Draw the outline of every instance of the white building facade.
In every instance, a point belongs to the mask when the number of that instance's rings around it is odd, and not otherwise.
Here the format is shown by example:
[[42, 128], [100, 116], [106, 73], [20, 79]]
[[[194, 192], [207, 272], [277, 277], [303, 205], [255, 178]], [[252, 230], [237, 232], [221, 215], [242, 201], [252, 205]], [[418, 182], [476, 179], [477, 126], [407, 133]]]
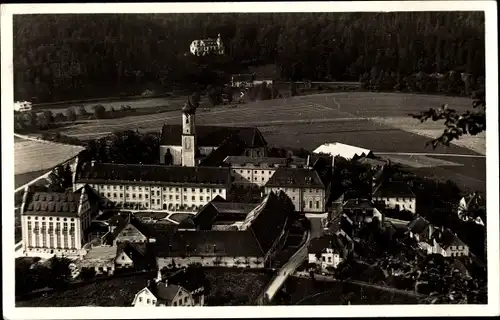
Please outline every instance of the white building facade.
[[84, 243], [84, 231], [90, 226], [92, 218], [96, 213], [97, 208], [91, 204], [84, 188], [79, 193], [75, 194], [71, 192], [60, 193], [46, 192], [31, 192], [27, 189], [24, 194], [21, 212], [22, 237], [23, 243], [23, 251], [26, 256], [36, 256], [44, 258], [54, 256], [76, 258], [83, 254], [82, 248]]
[[[93, 188], [105, 201], [109, 201], [120, 207], [148, 210], [167, 210], [172, 211], [179, 210], [196, 211], [218, 195], [225, 199], [231, 188], [231, 179], [229, 168], [187, 167], [148, 165], [127, 165], [126, 167], [121, 165], [97, 163], [91, 164], [85, 163], [86, 167], [80, 170], [76, 177], [74, 186], [77, 190], [86, 184]], [[121, 178], [120, 175], [125, 175], [129, 168], [138, 173], [128, 178]], [[106, 172], [114, 172], [118, 175], [114, 177], [106, 176]], [[94, 177], [92, 172], [97, 172]], [[141, 181], [141, 172], [143, 176]]]
[[225, 52], [224, 47], [220, 34], [217, 35], [219, 36], [215, 39], [210, 38], [197, 40], [192, 41], [190, 45], [190, 54], [197, 56], [202, 56], [214, 54], [215, 55], [224, 55]]

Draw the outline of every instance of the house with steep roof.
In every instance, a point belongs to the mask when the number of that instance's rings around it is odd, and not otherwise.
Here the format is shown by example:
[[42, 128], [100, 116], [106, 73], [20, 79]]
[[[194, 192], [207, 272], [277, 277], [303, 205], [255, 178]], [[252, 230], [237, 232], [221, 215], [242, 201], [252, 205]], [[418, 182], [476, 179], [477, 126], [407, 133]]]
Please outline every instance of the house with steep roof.
[[419, 242], [425, 242], [429, 241], [432, 237], [434, 230], [433, 226], [423, 217], [418, 216], [408, 224], [408, 231], [409, 237]]
[[330, 234], [332, 235], [327, 235], [317, 238], [311, 240], [308, 249], [308, 263], [317, 265], [321, 270], [323, 272], [327, 272], [331, 268], [335, 268], [347, 257], [348, 251], [341, 238], [335, 234]]
[[293, 212], [292, 204], [284, 193], [276, 194], [270, 193], [259, 210], [259, 214], [254, 215], [249, 224], [237, 230], [202, 230], [196, 231], [178, 230], [166, 238], [158, 239], [154, 245], [157, 264], [160, 269], [164, 267], [171, 268], [175, 266], [187, 266], [193, 263], [198, 263], [206, 267], [212, 266], [235, 267], [245, 267], [262, 268], [267, 265], [274, 255], [283, 245], [288, 234], [288, 218]]
[[[165, 279], [164, 280], [160, 270], [153, 282], [149, 281], [146, 287], [141, 290], [136, 294], [132, 303], [133, 307], [152, 307], [185, 306], [203, 306], [204, 304], [206, 294], [204, 284], [200, 282], [192, 281], [188, 280], [188, 275], [186, 275], [184, 270], [180, 270], [173, 275]], [[191, 273], [189, 276], [194, 279], [200, 277]]]
[[227, 201], [221, 197], [217, 197], [200, 209], [200, 211], [192, 217], [187, 218], [186, 221], [181, 221], [178, 229], [208, 230], [212, 230], [215, 228], [222, 226], [236, 226], [244, 221], [248, 214], [250, 212], [258, 206], [258, 204], [252, 203], [236, 203]]
[[265, 193], [283, 191], [291, 199], [296, 211], [310, 213], [324, 213], [326, 209], [327, 196], [330, 192], [330, 184], [325, 185], [315, 170], [303, 168], [297, 168], [279, 167], [265, 185]]
[[195, 211], [213, 199], [217, 195], [225, 198], [232, 186], [232, 181], [229, 168], [208, 167], [188, 167], [157, 165], [122, 164], [83, 162], [78, 165], [75, 177], [74, 189], [77, 190], [85, 185], [89, 185], [104, 201], [111, 202], [120, 207], [141, 209], [146, 210]]
[[110, 232], [104, 236], [105, 242], [110, 245], [116, 245], [119, 243], [146, 243], [155, 241], [154, 235], [151, 235], [151, 232], [147, 225], [143, 223], [131, 213], [123, 215], [114, 215], [108, 222], [110, 226]]
[[82, 249], [86, 239], [87, 231], [90, 228], [92, 219], [97, 215], [98, 209], [97, 203], [93, 202], [88, 188], [83, 188], [77, 192], [68, 191], [64, 192], [47, 192], [35, 191], [27, 186], [23, 196], [23, 202], [21, 206], [21, 221], [23, 245], [23, 253], [27, 256], [37, 256], [41, 257], [62, 256], [70, 258], [77, 258], [83, 254]]
[[118, 243], [115, 261], [115, 265], [117, 269], [124, 268], [131, 268], [137, 270], [153, 270], [156, 266], [154, 257], [149, 249], [147, 243], [135, 243], [127, 242], [125, 243]]
[[469, 256], [469, 247], [454, 233], [448, 228], [442, 230], [436, 230], [433, 235], [432, 242], [432, 246], [428, 250], [428, 254], [440, 254], [445, 257], [452, 257]]
[[381, 184], [374, 190], [372, 198], [373, 201], [378, 201], [384, 203], [387, 208], [392, 209], [401, 210], [405, 210], [410, 212], [414, 214], [416, 213], [416, 197], [415, 195], [407, 183], [400, 181], [388, 181]]
[[293, 157], [289, 159], [285, 158], [263, 157], [231, 156], [227, 156], [223, 161], [225, 165], [231, 167], [231, 174], [233, 178], [233, 183], [238, 186], [251, 187], [257, 186], [260, 187], [265, 185], [274, 174], [278, 168], [282, 167], [299, 168], [303, 168], [306, 164], [304, 159], [297, 157]]

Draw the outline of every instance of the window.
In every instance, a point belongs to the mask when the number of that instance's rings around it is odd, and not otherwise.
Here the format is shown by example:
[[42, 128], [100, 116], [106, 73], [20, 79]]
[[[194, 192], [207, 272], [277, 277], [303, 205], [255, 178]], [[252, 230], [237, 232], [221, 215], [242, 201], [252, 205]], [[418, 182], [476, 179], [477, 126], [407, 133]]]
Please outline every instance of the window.
[[295, 201], [295, 197], [291, 197], [293, 198], [291, 199]]
[[179, 195], [176, 195], [175, 198], [177, 200], [179, 200]]
[[195, 192], [195, 188], [192, 188], [192, 192]]
[[155, 305], [156, 305], [156, 300], [152, 300], [152, 304]]
[[136, 194], [134, 194], [136, 193], [132, 194], [132, 198], [135, 199], [136, 199]]
[[150, 300], [151, 301], [148, 297], [147, 302], [147, 304], [150, 304]]
[[117, 194], [115, 193], [113, 193], [113, 197], [116, 198], [117, 196]]
[[126, 186], [126, 190], [129, 190], [129, 186]]
[[184, 299], [184, 303], [187, 303], [188, 301], [188, 296], [185, 296]]
[[202, 201], [203, 201], [203, 196], [199, 196], [199, 200]]
[[140, 199], [142, 199], [142, 194], [139, 194], [138, 197]]
[[187, 188], [182, 189], [185, 191], [183, 192], [187, 192]]
[[173, 197], [170, 193], [169, 198], [169, 200], [172, 200]]
[[179, 190], [179, 188], [175, 188], [175, 191], [178, 192]]
[[148, 199], [149, 197], [149, 195], [147, 194], [145, 194], [145, 199]]
[[309, 208], [312, 208], [312, 201], [309, 201]]
[[139, 297], [139, 302], [142, 302], [142, 297]]
[[210, 199], [208, 195], [206, 198], [206, 201], [209, 201]]
[[222, 193], [224, 191], [221, 189], [219, 189], [219, 193]]
[[160, 191], [158, 189], [156, 193], [158, 197], [159, 195], [160, 197]]
[[185, 194], [183, 197], [184, 200], [187, 200], [187, 196]]
[[123, 198], [123, 193], [120, 193], [120, 198]]
[[319, 201], [316, 201], [316, 208], [319, 209]]
[[108, 199], [110, 196], [111, 198], [111, 193], [109, 191], [107, 194]]

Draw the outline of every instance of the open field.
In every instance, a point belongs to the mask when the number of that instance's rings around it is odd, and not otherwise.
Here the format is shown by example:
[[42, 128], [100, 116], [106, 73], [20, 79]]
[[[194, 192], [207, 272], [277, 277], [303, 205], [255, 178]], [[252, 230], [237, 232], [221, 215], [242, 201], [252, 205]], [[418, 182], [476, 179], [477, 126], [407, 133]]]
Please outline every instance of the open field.
[[[221, 107], [206, 111], [200, 107], [196, 120], [199, 125], [207, 124], [232, 125], [237, 126], [250, 125], [259, 127], [270, 146], [283, 146], [312, 149], [325, 142], [340, 142], [360, 146], [378, 152], [428, 153], [427, 159], [398, 158], [402, 162], [412, 162], [425, 172], [432, 172], [443, 178], [457, 181], [460, 185], [472, 187], [478, 190], [485, 189], [485, 158], [472, 159], [464, 167], [462, 159], [452, 158], [432, 160], [431, 154], [441, 154], [484, 155], [485, 137], [481, 136], [465, 139], [449, 147], [438, 146], [435, 150], [425, 144], [428, 140], [441, 130], [438, 123], [422, 123], [409, 117], [408, 113], [413, 113], [446, 104], [459, 111], [471, 109], [471, 99], [444, 96], [391, 93], [351, 92], [338, 93], [322, 94], [248, 103], [235, 108]], [[181, 116], [180, 110], [152, 115], [132, 116], [116, 120], [110, 119], [93, 121], [63, 129], [62, 133], [84, 139], [105, 135], [115, 130], [134, 129], [159, 132], [163, 124], [179, 123]]]
[[[18, 188], [39, 177], [47, 173], [49, 171], [47, 170], [41, 170], [39, 171], [34, 171], [20, 174], [16, 174], [14, 180], [14, 188]], [[39, 181], [42, 183], [45, 181], [41, 180]]]
[[61, 163], [77, 155], [84, 148], [80, 146], [74, 146], [40, 141], [26, 140], [21, 139], [15, 142], [14, 147], [15, 175], [37, 171], [48, 170], [60, 163]]

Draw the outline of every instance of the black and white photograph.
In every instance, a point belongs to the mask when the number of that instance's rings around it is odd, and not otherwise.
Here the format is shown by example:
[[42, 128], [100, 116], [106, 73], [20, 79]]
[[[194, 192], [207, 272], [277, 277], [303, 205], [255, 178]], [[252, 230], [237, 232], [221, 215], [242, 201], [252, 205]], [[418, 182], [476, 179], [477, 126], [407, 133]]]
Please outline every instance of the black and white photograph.
[[[70, 310], [72, 317], [168, 318], [278, 316], [499, 315], [498, 88], [497, 10], [495, 1], [352, 2], [163, 3], [2, 5], [2, 218], [4, 318], [14, 319], [59, 319]], [[328, 307], [333, 311], [321, 311], [315, 306]]]

